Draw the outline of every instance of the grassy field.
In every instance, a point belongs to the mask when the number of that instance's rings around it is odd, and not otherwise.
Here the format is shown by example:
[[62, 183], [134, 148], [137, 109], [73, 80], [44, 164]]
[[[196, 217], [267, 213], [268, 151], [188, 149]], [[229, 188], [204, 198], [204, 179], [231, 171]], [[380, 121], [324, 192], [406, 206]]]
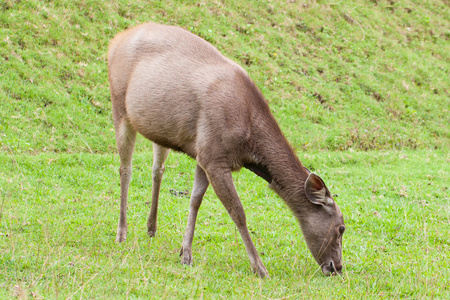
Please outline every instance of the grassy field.
[[[0, 6], [0, 298], [41, 299], [207, 298], [245, 299], [398, 298], [450, 298], [450, 206], [449, 200], [450, 164], [450, 10], [448, 1], [381, 1], [190, 1], [57, 1], [5, 0]], [[186, 222], [195, 162], [181, 154], [171, 153], [163, 183], [157, 238], [147, 238], [145, 225], [149, 207], [152, 144], [139, 137], [135, 156], [128, 211], [130, 232], [124, 244], [114, 243], [119, 207], [119, 161], [115, 149], [106, 66], [107, 45], [113, 36], [126, 28], [147, 20], [180, 26], [198, 34], [245, 68], [266, 97], [276, 118], [304, 164], [324, 178], [344, 213], [347, 229], [344, 239], [344, 276], [324, 278], [309, 252], [296, 222], [283, 202], [255, 175], [245, 170], [233, 175], [245, 209], [252, 237], [271, 278], [261, 280], [252, 273], [244, 247], [236, 228], [210, 188], [199, 214], [193, 247], [194, 267], [180, 265], [178, 255]]]
[[210, 189], [207, 194], [199, 216], [194, 247], [194, 267], [180, 265], [178, 255], [187, 218], [189, 198], [175, 195], [173, 191], [183, 191], [191, 187], [195, 163], [179, 154], [169, 156], [160, 209], [158, 236], [151, 240], [146, 233], [146, 220], [149, 209], [148, 197], [151, 186], [148, 172], [151, 168], [151, 154], [139, 153], [135, 156], [135, 171], [131, 189], [129, 208], [129, 237], [123, 245], [114, 243], [118, 212], [117, 156], [112, 154], [94, 155], [86, 153], [73, 154], [1, 155], [0, 162], [8, 171], [2, 172], [2, 216], [2, 275], [3, 295], [35, 295], [47, 298], [123, 298], [127, 297], [158, 298], [295, 298], [371, 298], [376, 297], [399, 298], [449, 298], [450, 271], [448, 267], [450, 246], [448, 187], [449, 169], [444, 167], [450, 160], [447, 152], [423, 151], [344, 152], [327, 152], [303, 155], [305, 164], [326, 177], [331, 191], [336, 192], [348, 227], [344, 242], [345, 267], [343, 277], [325, 278], [309, 253], [296, 222], [280, 199], [267, 189], [264, 182], [248, 171], [235, 174], [235, 181], [247, 212], [249, 227], [271, 277], [261, 281], [252, 272], [240, 237], [226, 212]]

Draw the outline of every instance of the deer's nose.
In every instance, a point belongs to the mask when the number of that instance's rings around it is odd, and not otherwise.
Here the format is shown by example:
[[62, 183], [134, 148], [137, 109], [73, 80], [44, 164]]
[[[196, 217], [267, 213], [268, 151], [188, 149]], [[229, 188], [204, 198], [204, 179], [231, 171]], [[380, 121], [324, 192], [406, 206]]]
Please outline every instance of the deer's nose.
[[342, 274], [342, 263], [336, 263], [330, 262], [330, 266], [331, 272], [336, 272], [340, 274]]

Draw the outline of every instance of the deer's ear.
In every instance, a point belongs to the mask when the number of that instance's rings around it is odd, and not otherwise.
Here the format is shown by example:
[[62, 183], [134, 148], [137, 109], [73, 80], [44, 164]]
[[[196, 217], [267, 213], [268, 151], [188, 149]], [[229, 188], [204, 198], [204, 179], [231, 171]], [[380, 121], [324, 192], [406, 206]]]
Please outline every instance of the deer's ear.
[[305, 192], [308, 199], [313, 203], [319, 205], [327, 205], [332, 203], [332, 200], [330, 196], [330, 193], [322, 179], [318, 175], [314, 173], [310, 173], [305, 183]]

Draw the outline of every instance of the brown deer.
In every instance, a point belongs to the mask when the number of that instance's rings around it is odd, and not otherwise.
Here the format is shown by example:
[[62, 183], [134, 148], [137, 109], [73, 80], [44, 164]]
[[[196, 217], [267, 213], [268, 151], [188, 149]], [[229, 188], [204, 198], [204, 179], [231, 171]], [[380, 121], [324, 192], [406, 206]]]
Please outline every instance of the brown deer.
[[261, 277], [269, 275], [249, 235], [244, 210], [232, 180], [232, 172], [245, 167], [269, 182], [270, 186], [285, 201], [299, 221], [309, 248], [325, 275], [329, 275], [342, 272], [342, 236], [345, 228], [342, 214], [322, 179], [302, 166], [280, 129], [260, 91], [242, 67], [222, 55], [215, 47], [196, 35], [177, 27], [148, 23], [129, 29], [115, 37], [111, 42], [108, 53], [108, 66], [112, 105], [117, 145], [120, 158], [120, 175], [121, 195], [120, 214], [116, 241], [121, 242], [127, 238], [127, 197], [132, 167], [132, 156], [137, 132], [154, 142], [154, 160], [152, 170], [152, 203], [147, 225], [149, 235], [154, 237], [157, 227], [157, 212], [160, 186], [164, 170], [164, 163], [171, 149], [185, 153], [197, 161], [186, 230], [182, 243], [180, 256], [183, 264], [192, 264], [192, 244], [197, 214], [207, 187], [211, 184], [215, 192], [236, 225], [244, 242], [253, 271]]

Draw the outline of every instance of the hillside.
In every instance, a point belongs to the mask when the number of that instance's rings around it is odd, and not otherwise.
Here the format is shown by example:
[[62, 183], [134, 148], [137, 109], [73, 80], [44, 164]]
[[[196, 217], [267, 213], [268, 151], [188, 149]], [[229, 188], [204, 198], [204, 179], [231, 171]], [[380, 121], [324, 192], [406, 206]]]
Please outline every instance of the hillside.
[[[113, 152], [115, 146], [111, 118], [106, 62], [107, 45], [113, 36], [128, 27], [150, 21], [180, 26], [205, 38], [226, 55], [243, 66], [261, 89], [287, 137], [298, 151], [361, 149], [448, 149], [450, 137], [450, 89], [449, 85], [450, 47], [450, 10], [448, 1], [294, 1], [207, 1], [198, 3], [194, 1], [57, 1], [7, 0], [0, 5], [0, 140], [2, 151], [13, 151], [18, 153], [59, 152]], [[138, 150], [148, 149], [151, 143], [140, 143]]]
[[[450, 299], [450, 208], [449, 204], [450, 152], [450, 8], [448, 0], [419, 1], [409, 0], [326, 0], [196, 1], [2, 0], [0, 8], [0, 299], [365, 299]], [[193, 246], [194, 265], [190, 267], [180, 264], [179, 252], [186, 225], [196, 161], [178, 153], [169, 154], [160, 196], [157, 237], [148, 238], [146, 224], [150, 208], [152, 156], [151, 144], [140, 138], [133, 160], [133, 171], [128, 200], [128, 239], [122, 243], [115, 243], [120, 196], [119, 159], [115, 146], [106, 62], [107, 46], [112, 37], [126, 28], [149, 21], [177, 25], [198, 34], [245, 68], [262, 91], [288, 139], [296, 149], [303, 164], [323, 178], [343, 213], [346, 229], [343, 239], [344, 276], [325, 277], [308, 249], [297, 222], [281, 199], [267, 187], [267, 183], [246, 169], [232, 175], [244, 208], [251, 237], [270, 275], [262, 281], [252, 273], [246, 251], [235, 225], [211, 187], [206, 193], [198, 215]]]

